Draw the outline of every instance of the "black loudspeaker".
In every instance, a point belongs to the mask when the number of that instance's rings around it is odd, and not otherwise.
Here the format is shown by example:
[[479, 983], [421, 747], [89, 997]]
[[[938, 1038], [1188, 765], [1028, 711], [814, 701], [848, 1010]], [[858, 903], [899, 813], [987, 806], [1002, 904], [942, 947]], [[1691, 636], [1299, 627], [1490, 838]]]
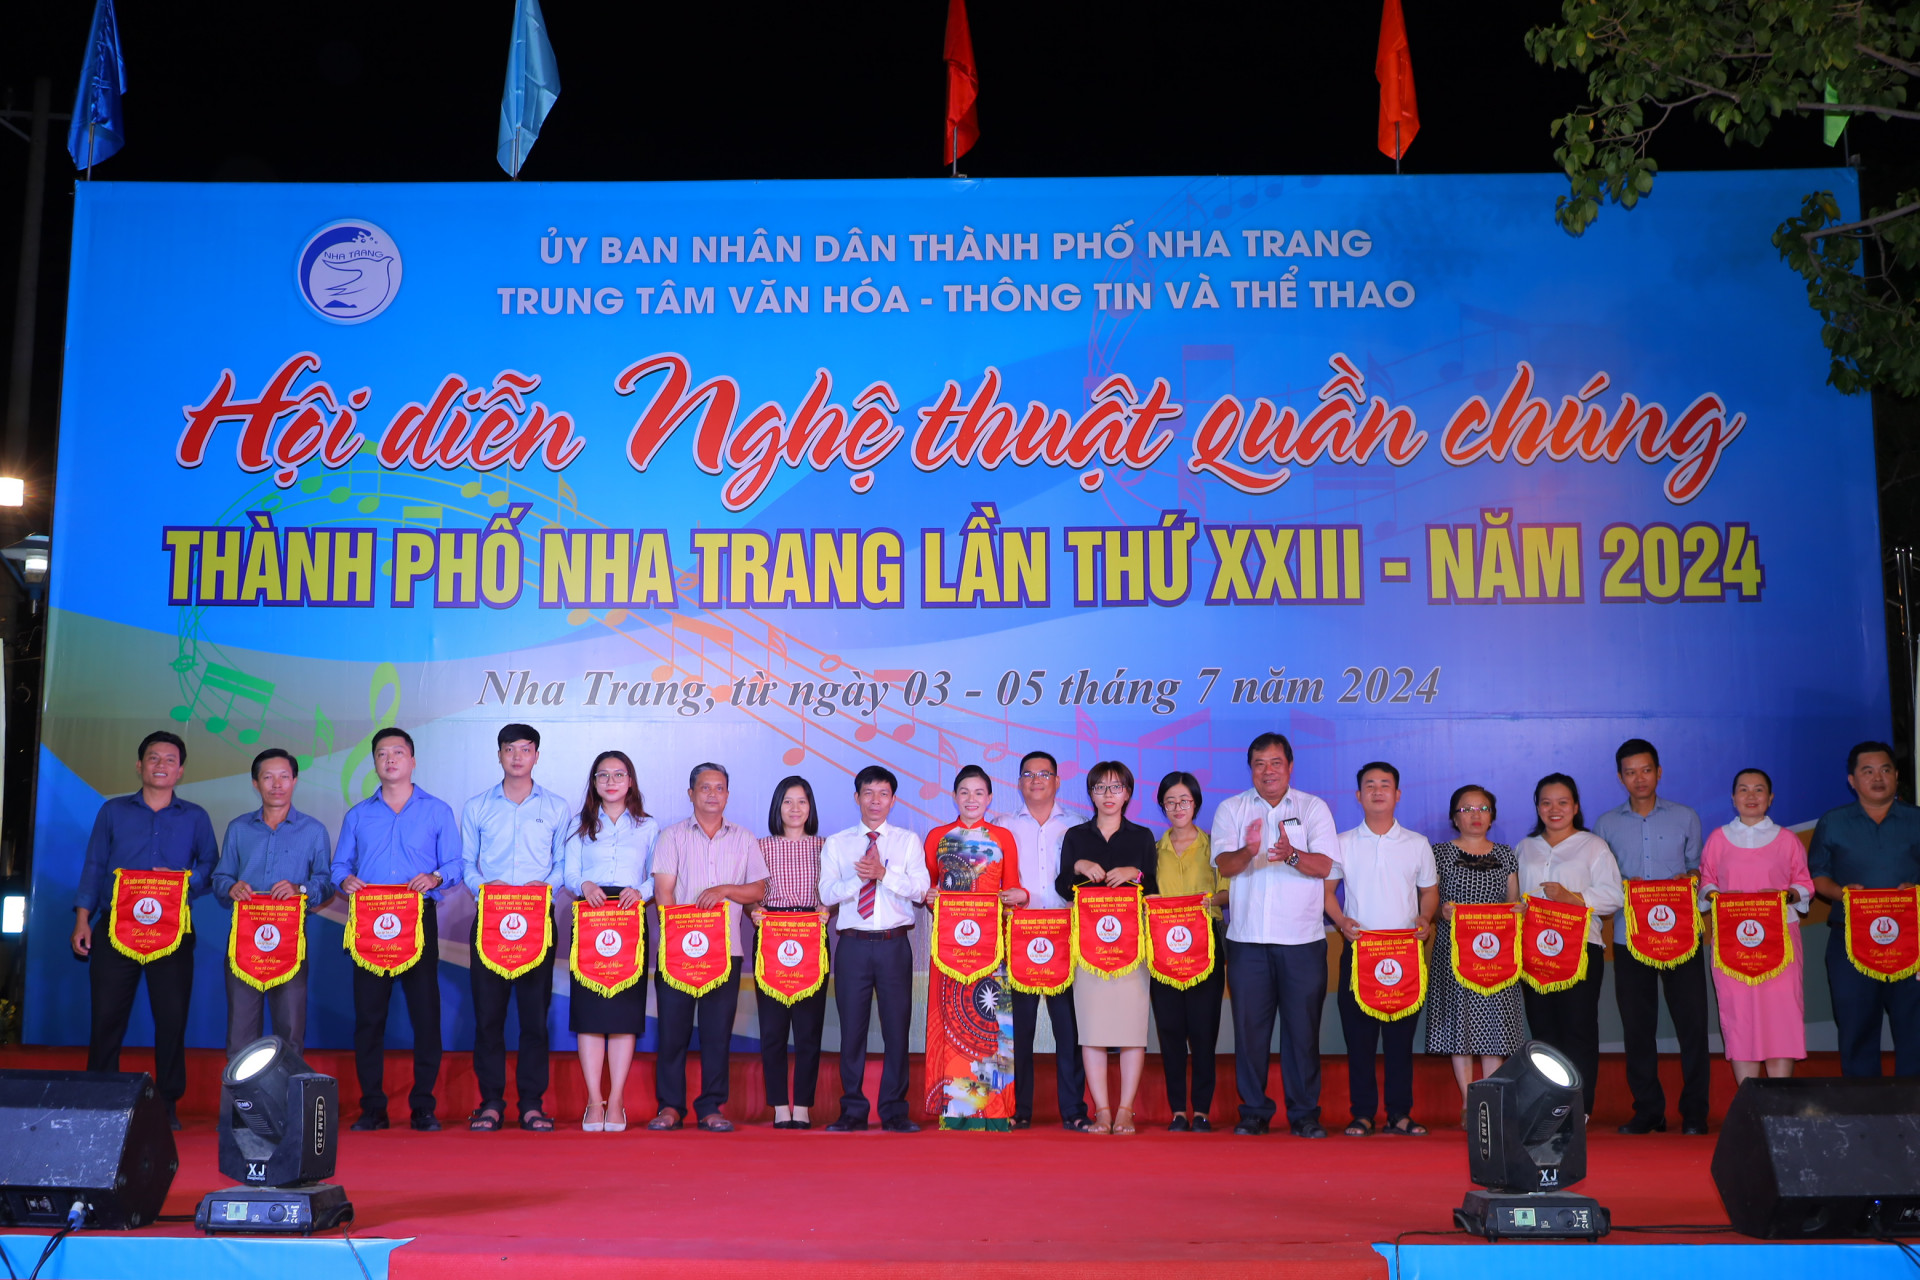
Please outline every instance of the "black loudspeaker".
[[1712, 1175], [1732, 1225], [1743, 1234], [1761, 1238], [1842, 1238], [1920, 1235], [1920, 1079], [1836, 1078], [1756, 1079], [1743, 1082], [1728, 1112], [1712, 1161]]
[[0, 1070], [0, 1225], [52, 1227], [66, 1226], [75, 1200], [83, 1202], [85, 1228], [121, 1230], [149, 1225], [159, 1214], [179, 1164], [166, 1106], [147, 1073], [92, 1073], [76, 1071]]

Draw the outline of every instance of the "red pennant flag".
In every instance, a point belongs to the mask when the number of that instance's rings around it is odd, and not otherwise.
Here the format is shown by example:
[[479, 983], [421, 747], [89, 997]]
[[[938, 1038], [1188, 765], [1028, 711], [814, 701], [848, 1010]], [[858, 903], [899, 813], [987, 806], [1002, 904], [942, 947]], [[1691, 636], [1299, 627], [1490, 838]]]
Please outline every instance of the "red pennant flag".
[[1408, 39], [1399, 0], [1384, 0], [1376, 63], [1376, 77], [1380, 86], [1378, 130], [1378, 148], [1398, 163], [1419, 131], [1419, 121]]
[[946, 126], [943, 142], [946, 163], [952, 165], [978, 141], [979, 133], [976, 104], [978, 95], [978, 84], [965, 0], [950, 0], [944, 50], [948, 79]]

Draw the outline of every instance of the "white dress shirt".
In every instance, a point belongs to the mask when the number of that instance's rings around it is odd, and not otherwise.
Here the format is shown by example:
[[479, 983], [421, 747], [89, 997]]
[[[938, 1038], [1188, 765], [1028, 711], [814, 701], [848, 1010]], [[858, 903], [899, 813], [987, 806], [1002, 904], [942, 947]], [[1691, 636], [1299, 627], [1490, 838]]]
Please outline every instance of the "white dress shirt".
[[1343, 910], [1364, 930], [1394, 930], [1415, 928], [1421, 889], [1437, 885], [1437, 867], [1430, 842], [1423, 836], [1409, 831], [1395, 821], [1385, 834], [1374, 833], [1364, 822], [1339, 836], [1339, 848], [1328, 881], [1344, 881]]
[[516, 885], [543, 882], [558, 886], [562, 879], [554, 855], [556, 833], [565, 829], [577, 815], [563, 798], [534, 782], [528, 797], [517, 805], [506, 797], [502, 782], [471, 798], [464, 807], [461, 820], [464, 883], [477, 895], [482, 885], [496, 880]]
[[868, 851], [868, 829], [863, 823], [828, 836], [821, 850], [820, 902], [826, 907], [838, 906], [837, 923], [840, 930], [881, 931], [915, 924], [914, 906], [925, 899], [931, 885], [923, 843], [912, 831], [884, 822], [878, 829], [877, 851], [886, 869], [878, 884], [872, 915], [864, 918], [858, 912], [858, 900], [863, 880], [853, 867]]
[[[1258, 852], [1245, 870], [1229, 879], [1230, 918], [1227, 937], [1236, 942], [1294, 945], [1323, 941], [1326, 933], [1323, 882]], [[1218, 807], [1211, 830], [1212, 860], [1217, 867], [1222, 854], [1239, 851], [1245, 844], [1245, 830], [1254, 820], [1262, 823], [1262, 850], [1272, 846], [1283, 823], [1291, 846], [1296, 850], [1338, 857], [1339, 839], [1331, 811], [1320, 798], [1290, 788], [1277, 805], [1269, 805], [1254, 788], [1227, 798]]]
[[993, 815], [989, 820], [1014, 834], [1019, 857], [1022, 886], [1029, 894], [1028, 907], [1036, 909], [1055, 909], [1071, 907], [1071, 903], [1060, 898], [1055, 888], [1062, 844], [1067, 830], [1087, 820], [1086, 816], [1056, 804], [1045, 823], [1038, 822], [1024, 804], [1018, 811]]
[[597, 837], [590, 840], [579, 834], [577, 818], [555, 834], [564, 885], [578, 897], [585, 882], [638, 890], [643, 901], [652, 900], [652, 869], [654, 849], [659, 833], [658, 823], [651, 817], [635, 820], [623, 806], [617, 817], [609, 819], [603, 808]]
[[1622, 910], [1625, 898], [1622, 878], [1612, 851], [1605, 840], [1590, 832], [1574, 831], [1557, 846], [1550, 846], [1543, 836], [1528, 836], [1515, 847], [1521, 894], [1545, 898], [1541, 884], [1555, 881], [1568, 890], [1581, 894], [1592, 913], [1589, 920], [1588, 944], [1601, 943], [1601, 918]]

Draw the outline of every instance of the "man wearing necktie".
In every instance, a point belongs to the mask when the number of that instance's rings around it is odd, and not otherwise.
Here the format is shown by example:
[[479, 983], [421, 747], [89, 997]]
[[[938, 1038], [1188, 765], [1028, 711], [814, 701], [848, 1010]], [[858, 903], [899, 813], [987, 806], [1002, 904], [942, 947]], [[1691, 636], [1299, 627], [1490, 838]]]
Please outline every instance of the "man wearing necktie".
[[834, 962], [835, 997], [841, 1036], [842, 1107], [840, 1117], [826, 1127], [831, 1133], [867, 1130], [870, 1107], [863, 1090], [869, 1020], [875, 1002], [878, 1006], [885, 1051], [878, 1109], [883, 1130], [916, 1133], [920, 1127], [907, 1116], [907, 1042], [912, 1006], [912, 956], [910, 940], [915, 904], [923, 901], [931, 885], [919, 836], [887, 822], [897, 791], [897, 778], [881, 765], [868, 765], [854, 779], [862, 823], [829, 837], [821, 851], [820, 902], [837, 910], [838, 945]]

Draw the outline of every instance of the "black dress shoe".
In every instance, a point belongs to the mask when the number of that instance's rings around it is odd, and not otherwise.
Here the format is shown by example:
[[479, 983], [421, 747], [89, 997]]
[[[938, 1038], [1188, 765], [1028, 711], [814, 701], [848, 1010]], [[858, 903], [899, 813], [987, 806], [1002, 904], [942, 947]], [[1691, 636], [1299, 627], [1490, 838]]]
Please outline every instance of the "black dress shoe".
[[1184, 1113], [1177, 1113], [1168, 1126], [1167, 1132], [1191, 1132], [1191, 1126], [1187, 1117]]
[[863, 1120], [856, 1121], [843, 1116], [825, 1126], [825, 1131], [835, 1133], [859, 1132], [866, 1131], [869, 1124]]
[[180, 1131], [182, 1126], [177, 1114], [176, 1105], [171, 1099], [167, 1104], [167, 1112], [170, 1129], [174, 1131]]
[[1235, 1127], [1233, 1131], [1235, 1135], [1252, 1136], [1259, 1136], [1266, 1135], [1270, 1130], [1269, 1120], [1262, 1118], [1242, 1119]]
[[351, 1124], [350, 1129], [354, 1131], [367, 1131], [384, 1130], [390, 1127], [389, 1117], [384, 1113], [364, 1112]]
[[1618, 1128], [1618, 1133], [1630, 1135], [1642, 1135], [1651, 1132], [1666, 1132], [1667, 1126], [1664, 1116], [1636, 1115], [1633, 1119]]
[[1708, 1125], [1704, 1121], [1684, 1122], [1681, 1129], [1682, 1135], [1697, 1136], [1703, 1136], [1709, 1133]]
[[1067, 1131], [1083, 1133], [1088, 1130], [1090, 1123], [1089, 1117], [1081, 1116], [1062, 1121], [1061, 1127]]
[[410, 1120], [410, 1128], [415, 1131], [424, 1132], [441, 1132], [442, 1126], [435, 1115], [431, 1113], [414, 1113]]
[[1198, 1133], [1211, 1132], [1213, 1131], [1209, 1117], [1204, 1112], [1196, 1112], [1193, 1116], [1191, 1122], [1191, 1130]]
[[909, 1119], [903, 1118], [899, 1118], [885, 1121], [881, 1125], [882, 1131], [897, 1133], [917, 1133], [921, 1131], [921, 1126]]
[[1027, 1130], [1031, 1128], [1032, 1122], [1030, 1118], [1022, 1118], [1016, 1117], [1012, 1123], [1013, 1130]]
[[1315, 1121], [1309, 1121], [1296, 1125], [1291, 1125], [1289, 1131], [1292, 1136], [1309, 1139], [1322, 1139], [1327, 1137], [1327, 1131], [1322, 1125]]

